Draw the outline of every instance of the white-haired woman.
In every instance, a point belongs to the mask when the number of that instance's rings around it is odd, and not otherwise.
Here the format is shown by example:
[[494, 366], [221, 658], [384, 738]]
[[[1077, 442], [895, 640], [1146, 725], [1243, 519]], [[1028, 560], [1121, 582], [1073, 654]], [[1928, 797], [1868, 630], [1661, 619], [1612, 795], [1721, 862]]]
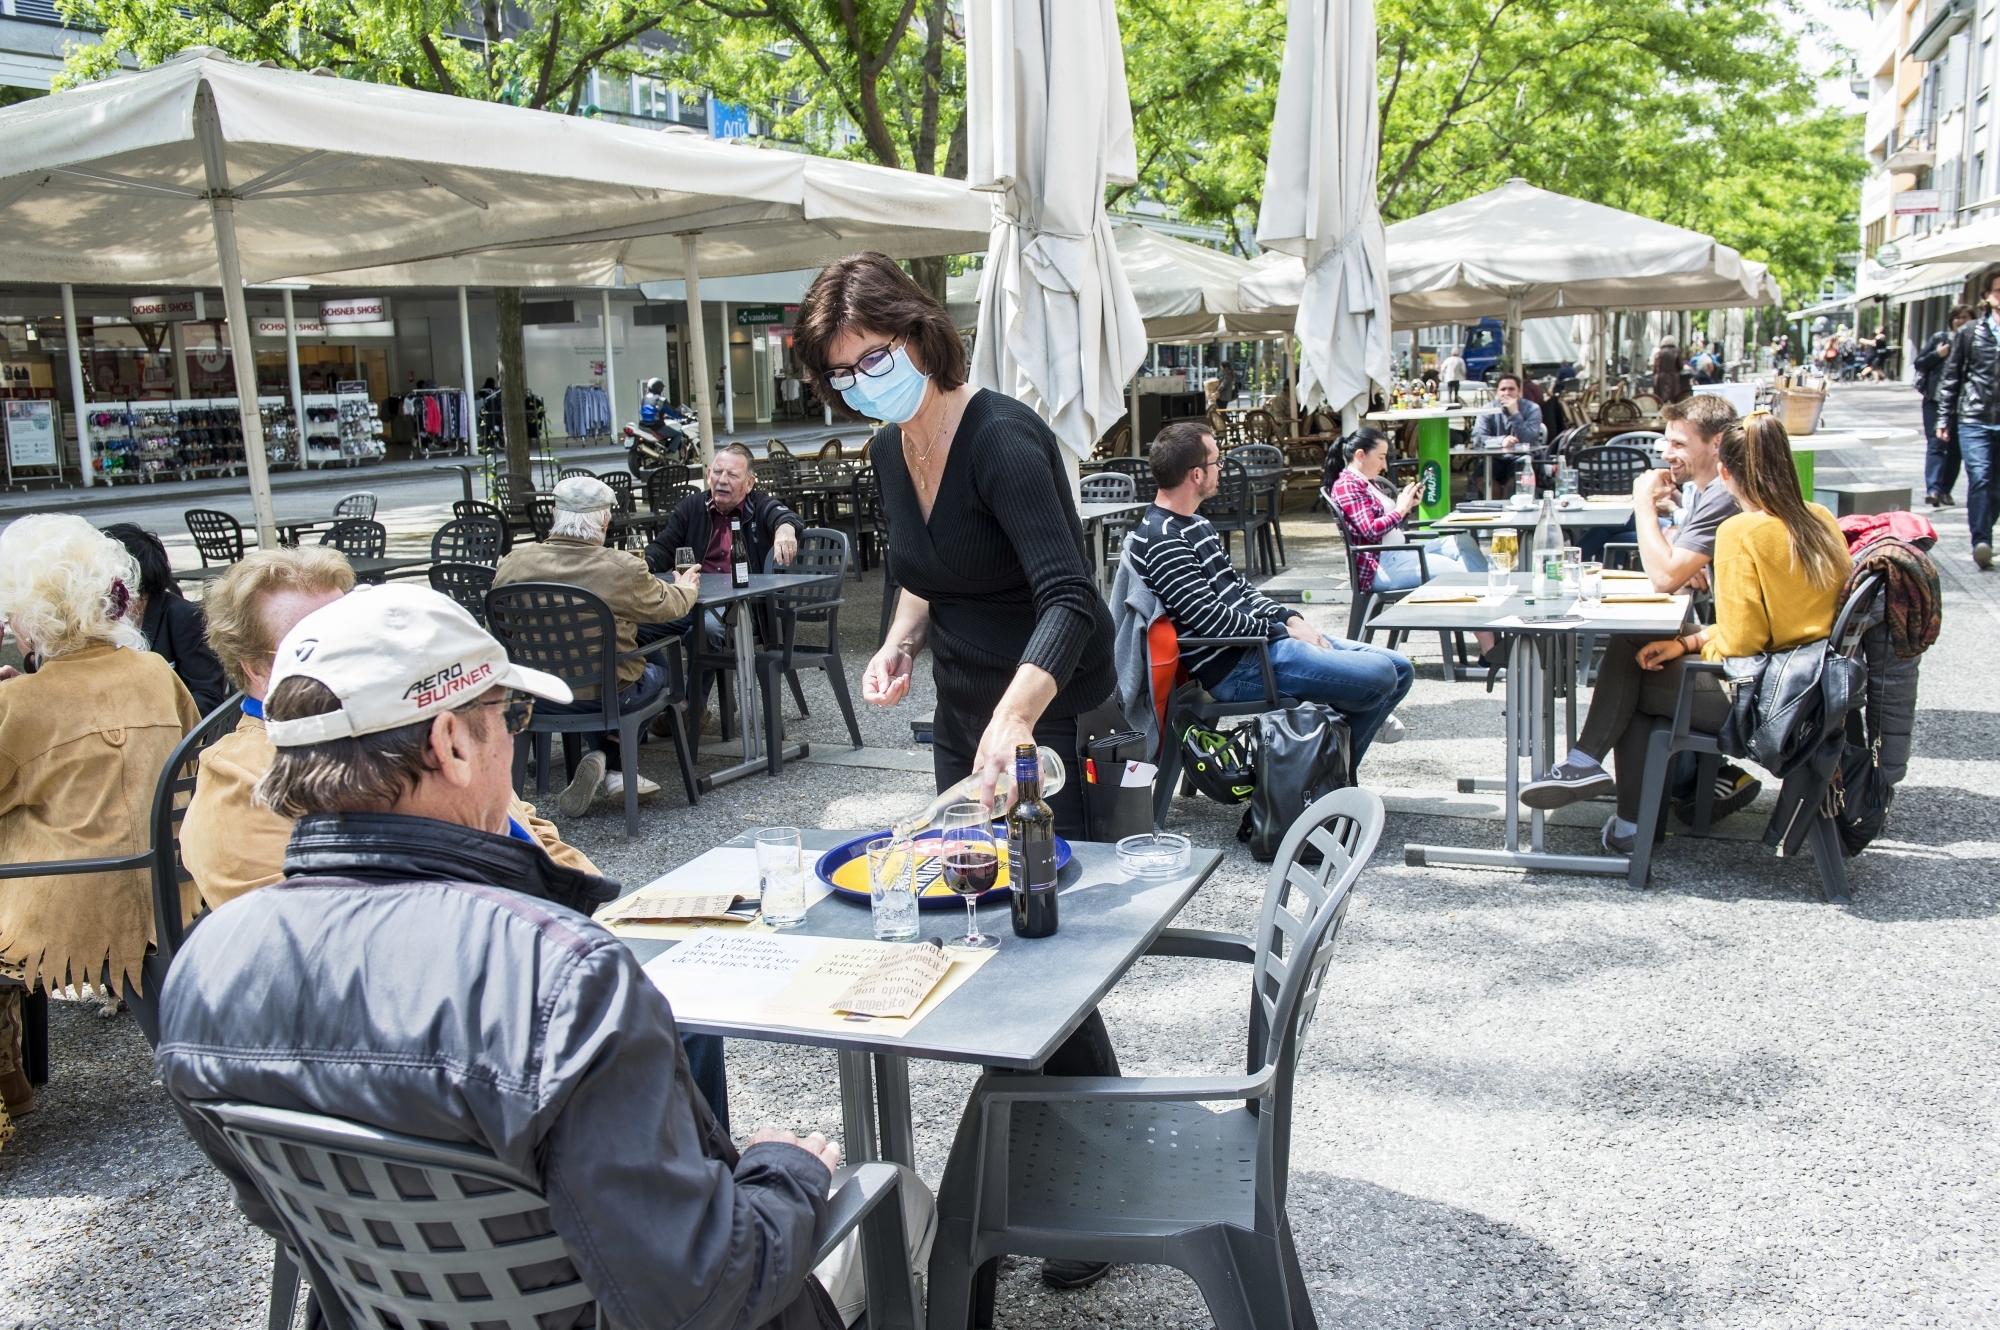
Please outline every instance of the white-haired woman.
[[[23, 653], [40, 662], [36, 673], [8, 675], [0, 684], [0, 862], [21, 863], [131, 855], [150, 846], [149, 813], [157, 779], [174, 747], [201, 716], [189, 693], [166, 661], [145, 649], [145, 638], [127, 616], [140, 584], [138, 566], [125, 548], [74, 515], [43, 514], [22, 518], [0, 532], [0, 619]], [[144, 871], [102, 875], [0, 879], [0, 974], [32, 986], [105, 985], [113, 995], [140, 984], [140, 963], [153, 934], [150, 883]], [[0, 1101], [16, 1116], [33, 1106], [20, 1058], [20, 987], [0, 986]]]

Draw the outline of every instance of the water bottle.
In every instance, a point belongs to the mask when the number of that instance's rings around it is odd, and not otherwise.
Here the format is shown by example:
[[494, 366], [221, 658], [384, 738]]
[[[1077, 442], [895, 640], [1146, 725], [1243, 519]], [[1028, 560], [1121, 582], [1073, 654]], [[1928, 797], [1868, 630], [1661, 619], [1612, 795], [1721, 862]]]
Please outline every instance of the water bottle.
[[1554, 493], [1545, 493], [1534, 532], [1532, 549], [1533, 575], [1538, 597], [1555, 598], [1560, 595], [1563, 557], [1563, 537], [1557, 518]]
[[1536, 488], [1534, 467], [1531, 458], [1523, 457], [1516, 464], [1514, 495], [1511, 502], [1514, 508], [1524, 510], [1535, 506]]

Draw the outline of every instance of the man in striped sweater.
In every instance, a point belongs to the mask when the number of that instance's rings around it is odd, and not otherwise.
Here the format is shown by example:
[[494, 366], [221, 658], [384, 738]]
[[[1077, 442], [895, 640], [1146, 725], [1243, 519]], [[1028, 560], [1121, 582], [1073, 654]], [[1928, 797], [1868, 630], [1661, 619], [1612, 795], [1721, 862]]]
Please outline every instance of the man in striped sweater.
[[[1160, 601], [1181, 638], [1262, 637], [1271, 643], [1270, 653], [1278, 686], [1283, 695], [1330, 705], [1349, 719], [1356, 768], [1379, 730], [1387, 742], [1401, 737], [1401, 724], [1384, 725], [1415, 679], [1412, 665], [1403, 655], [1365, 643], [1325, 638], [1298, 613], [1263, 596], [1230, 564], [1214, 525], [1198, 513], [1200, 503], [1217, 492], [1221, 469], [1216, 439], [1205, 421], [1182, 421], [1166, 427], [1156, 439], [1149, 454], [1158, 494], [1134, 532], [1128, 552], [1137, 574]], [[1263, 694], [1258, 654], [1244, 647], [1191, 649], [1183, 653], [1183, 665], [1219, 701], [1249, 701]]]

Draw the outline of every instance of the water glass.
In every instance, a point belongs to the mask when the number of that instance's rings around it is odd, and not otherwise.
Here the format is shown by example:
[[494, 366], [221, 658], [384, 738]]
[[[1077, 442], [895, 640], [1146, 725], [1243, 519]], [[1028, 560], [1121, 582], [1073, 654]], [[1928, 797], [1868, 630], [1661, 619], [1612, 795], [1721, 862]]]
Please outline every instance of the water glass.
[[1581, 564], [1581, 598], [1588, 602], [1595, 603], [1601, 600], [1603, 567], [1601, 562], [1592, 561]]
[[1487, 571], [1487, 582], [1490, 595], [1510, 594], [1512, 588], [1510, 568], [1499, 564], [1491, 564]]
[[1582, 588], [1581, 580], [1582, 556], [1581, 548], [1574, 546], [1564, 546], [1561, 555], [1561, 594], [1572, 597], [1580, 596]]
[[761, 895], [761, 914], [766, 923], [779, 928], [795, 927], [803, 923], [807, 912], [806, 874], [800, 831], [793, 827], [771, 827], [758, 830], [754, 836]]
[[883, 941], [912, 941], [919, 935], [920, 927], [914, 867], [915, 855], [912, 840], [886, 835], [872, 840], [866, 846], [874, 938]]

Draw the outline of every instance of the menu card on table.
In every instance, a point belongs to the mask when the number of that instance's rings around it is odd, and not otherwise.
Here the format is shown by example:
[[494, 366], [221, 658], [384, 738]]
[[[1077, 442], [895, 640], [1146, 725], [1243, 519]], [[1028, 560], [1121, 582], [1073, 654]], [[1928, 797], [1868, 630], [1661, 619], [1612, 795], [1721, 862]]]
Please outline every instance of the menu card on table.
[[645, 970], [682, 1020], [762, 1024], [846, 1034], [865, 1024], [872, 1035], [903, 1036], [961, 985], [995, 953], [940, 947], [933, 943], [905, 944], [772, 933], [721, 932], [704, 929], [646, 964]]

